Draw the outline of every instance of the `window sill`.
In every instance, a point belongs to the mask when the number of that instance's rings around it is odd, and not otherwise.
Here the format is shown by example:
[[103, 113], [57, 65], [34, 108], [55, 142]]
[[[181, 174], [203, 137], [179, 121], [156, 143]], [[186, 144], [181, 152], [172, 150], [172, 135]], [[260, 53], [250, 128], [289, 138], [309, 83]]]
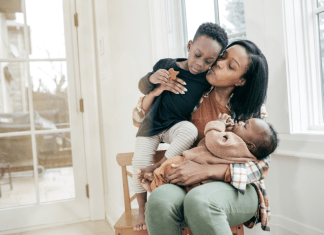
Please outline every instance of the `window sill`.
[[275, 154], [289, 156], [305, 158], [324, 160], [324, 132], [313, 132], [293, 134], [277, 134], [280, 140], [279, 145], [277, 149], [274, 153]]

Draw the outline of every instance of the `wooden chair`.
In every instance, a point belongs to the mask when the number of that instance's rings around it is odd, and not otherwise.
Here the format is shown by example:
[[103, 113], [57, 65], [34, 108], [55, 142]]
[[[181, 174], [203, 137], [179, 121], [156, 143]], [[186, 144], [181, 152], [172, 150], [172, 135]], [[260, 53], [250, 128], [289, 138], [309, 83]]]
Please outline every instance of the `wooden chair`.
[[[132, 158], [134, 154], [133, 152], [130, 153], [122, 153], [118, 154], [116, 158], [118, 163], [122, 168], [122, 173], [123, 187], [124, 197], [125, 211], [119, 219], [114, 226], [115, 231], [115, 235], [148, 235], [148, 231], [133, 231], [133, 227], [135, 224], [139, 213], [138, 209], [131, 209], [131, 202], [136, 198], [136, 194], [130, 197], [128, 181], [127, 175], [132, 178], [132, 173], [127, 171], [126, 166], [132, 166]], [[231, 228], [233, 235], [244, 235], [243, 224], [240, 224], [232, 227]], [[158, 162], [164, 155], [165, 151], [157, 151], [153, 159], [153, 163]], [[183, 228], [182, 235], [193, 235], [189, 228]]]

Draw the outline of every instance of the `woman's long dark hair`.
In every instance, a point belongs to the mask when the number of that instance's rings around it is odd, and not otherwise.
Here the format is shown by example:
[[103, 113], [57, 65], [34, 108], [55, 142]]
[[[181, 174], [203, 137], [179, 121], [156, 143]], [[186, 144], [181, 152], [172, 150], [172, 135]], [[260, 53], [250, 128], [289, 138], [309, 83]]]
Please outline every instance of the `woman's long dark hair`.
[[234, 120], [240, 120], [244, 121], [252, 117], [260, 117], [260, 110], [262, 105], [265, 101], [267, 92], [268, 84], [268, 66], [267, 61], [265, 57], [262, 53], [260, 49], [252, 42], [248, 40], [241, 40], [233, 42], [226, 48], [229, 48], [234, 45], [240, 45], [244, 47], [249, 57], [249, 62], [248, 69], [242, 77], [246, 79], [245, 86], [237, 86], [233, 91], [233, 95], [230, 100], [231, 110], [235, 113]]

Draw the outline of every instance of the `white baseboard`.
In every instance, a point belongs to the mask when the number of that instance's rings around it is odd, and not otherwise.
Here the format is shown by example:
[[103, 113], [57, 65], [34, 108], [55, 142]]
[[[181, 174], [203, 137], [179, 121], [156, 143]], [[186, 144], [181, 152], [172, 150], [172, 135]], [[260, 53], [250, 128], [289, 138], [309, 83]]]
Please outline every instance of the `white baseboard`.
[[308, 235], [324, 235], [324, 231], [322, 230], [317, 229], [310, 226], [294, 220], [278, 215], [273, 215], [272, 214], [270, 222], [271, 226], [272, 229], [272, 225], [277, 226], [278, 235], [282, 235], [286, 234], [287, 229], [292, 235], [296, 234], [303, 235], [307, 234]]
[[0, 234], [0, 235], [4, 235], [15, 234], [25, 232], [42, 229], [57, 227], [62, 226], [78, 223], [89, 221], [90, 221], [90, 218], [82, 218], [84, 219], [80, 219], [68, 221], [56, 223], [54, 223], [42, 225], [28, 227], [17, 229], [9, 230], [5, 231], [1, 231]]
[[114, 228], [114, 226], [116, 222], [113, 220], [109, 213], [106, 213], [106, 219], [109, 224], [110, 225], [113, 230]]

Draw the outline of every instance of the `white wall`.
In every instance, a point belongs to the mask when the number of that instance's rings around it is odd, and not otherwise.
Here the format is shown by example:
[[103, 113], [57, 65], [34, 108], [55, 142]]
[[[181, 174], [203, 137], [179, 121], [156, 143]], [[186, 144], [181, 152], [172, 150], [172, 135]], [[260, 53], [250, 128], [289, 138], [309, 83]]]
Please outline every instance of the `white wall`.
[[[108, 220], [114, 224], [123, 210], [121, 171], [115, 160], [116, 154], [122, 152], [132, 152], [134, 148], [135, 136], [137, 129], [132, 126], [131, 112], [140, 94], [137, 89], [138, 79], [153, 67], [153, 57], [150, 27], [150, 7], [149, 0], [130, 1], [122, 0], [118, 1], [110, 0], [94, 0], [97, 38], [97, 49], [100, 99], [103, 145], [102, 150], [104, 157], [106, 215]], [[270, 202], [272, 217], [270, 223], [272, 227], [272, 234], [324, 234], [324, 203], [320, 202], [323, 194], [324, 164], [322, 160], [309, 159], [300, 157], [273, 155], [270, 172], [266, 180], [266, 184]], [[282, 135], [289, 133], [289, 122], [285, 47], [284, 43], [285, 39], [283, 23], [282, 0], [245, 0], [245, 9], [247, 28], [247, 37], [258, 45], [266, 56], [269, 64], [270, 76], [268, 95], [266, 106], [270, 115], [268, 119]], [[245, 234], [270, 234], [261, 231], [260, 226], [252, 230], [245, 229]], [[100, 49], [101, 41], [104, 46]]]
[[124, 210], [122, 189], [121, 170], [116, 161], [116, 157], [117, 153], [128, 152], [134, 152], [135, 137], [137, 130], [132, 124], [131, 113], [140, 96], [138, 89], [138, 83], [139, 79], [152, 69], [153, 64], [152, 60], [149, 4], [148, 0], [131, 1], [121, 0], [117, 1], [113, 0], [94, 0], [95, 12], [96, 28], [99, 83], [102, 128], [103, 148], [105, 175], [105, 186], [106, 216], [110, 223], [114, 224]]

